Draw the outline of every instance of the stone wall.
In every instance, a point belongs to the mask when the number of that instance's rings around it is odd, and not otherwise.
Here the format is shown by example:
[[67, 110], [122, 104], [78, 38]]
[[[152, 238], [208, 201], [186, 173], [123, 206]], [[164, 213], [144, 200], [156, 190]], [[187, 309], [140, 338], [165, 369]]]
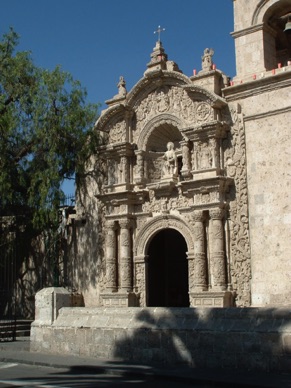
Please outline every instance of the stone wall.
[[31, 336], [31, 351], [44, 351], [57, 354], [70, 354], [128, 361], [134, 363], [171, 365], [182, 364], [190, 365], [194, 367], [211, 367], [234, 368], [271, 371], [290, 371], [291, 359], [291, 310], [280, 309], [232, 308], [227, 309], [161, 308], [68, 308], [60, 309], [58, 317], [52, 325], [45, 325], [36, 320], [32, 325]]

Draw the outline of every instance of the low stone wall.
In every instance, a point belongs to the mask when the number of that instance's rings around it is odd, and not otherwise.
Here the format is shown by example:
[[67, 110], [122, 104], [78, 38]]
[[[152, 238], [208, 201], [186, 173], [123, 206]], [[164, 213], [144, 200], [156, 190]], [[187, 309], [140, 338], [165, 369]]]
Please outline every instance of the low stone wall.
[[128, 361], [135, 363], [172, 365], [185, 364], [195, 367], [213, 367], [234, 368], [271, 371], [290, 371], [291, 365], [291, 311], [286, 309], [260, 308], [222, 308], [210, 309], [176, 308], [68, 308], [64, 307], [59, 310], [57, 318], [51, 325], [44, 324], [37, 319], [32, 325], [31, 334], [31, 351], [44, 351], [60, 354], [72, 354]]

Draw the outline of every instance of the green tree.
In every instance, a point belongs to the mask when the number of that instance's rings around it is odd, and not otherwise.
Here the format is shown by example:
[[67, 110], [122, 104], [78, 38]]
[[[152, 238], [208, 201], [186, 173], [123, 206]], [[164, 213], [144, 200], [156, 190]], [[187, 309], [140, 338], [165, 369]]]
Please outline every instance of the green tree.
[[79, 82], [74, 80], [71, 75], [57, 67], [52, 71], [42, 69], [34, 65], [30, 52], [21, 52], [16, 50], [19, 38], [12, 28], [8, 33], [3, 36], [0, 42], [0, 210], [1, 214], [27, 212], [31, 216], [34, 226], [42, 227], [48, 220], [48, 203], [50, 203], [51, 214], [56, 214], [56, 210], [63, 195], [61, 188], [62, 182], [66, 179], [73, 178], [76, 171], [80, 173], [84, 164], [98, 141], [97, 136], [92, 129], [97, 118], [98, 104], [86, 104], [86, 92]]

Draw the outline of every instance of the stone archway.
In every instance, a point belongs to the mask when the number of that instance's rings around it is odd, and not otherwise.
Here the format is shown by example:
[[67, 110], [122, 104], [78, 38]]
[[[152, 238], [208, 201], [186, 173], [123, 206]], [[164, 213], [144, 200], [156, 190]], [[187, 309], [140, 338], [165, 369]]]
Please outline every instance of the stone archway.
[[189, 307], [188, 262], [186, 253], [187, 247], [184, 237], [177, 231], [173, 229], [164, 229], [154, 235], [148, 247], [147, 274], [147, 306], [154, 307]]
[[186, 266], [188, 272], [186, 281], [190, 286], [187, 288], [191, 288], [191, 278], [193, 277], [194, 253], [194, 247], [193, 232], [185, 222], [177, 216], [168, 214], [156, 216], [143, 227], [139, 232], [134, 242], [135, 289], [139, 296], [139, 302], [140, 306], [148, 306], [148, 287], [150, 279], [149, 278], [148, 268], [150, 259], [149, 254], [151, 250], [151, 244], [155, 237], [160, 235], [158, 234], [165, 231], [173, 230], [169, 233], [177, 232], [180, 237], [177, 239], [184, 241], [179, 243], [180, 250], [186, 259], [186, 265], [184, 261], [184, 269]]

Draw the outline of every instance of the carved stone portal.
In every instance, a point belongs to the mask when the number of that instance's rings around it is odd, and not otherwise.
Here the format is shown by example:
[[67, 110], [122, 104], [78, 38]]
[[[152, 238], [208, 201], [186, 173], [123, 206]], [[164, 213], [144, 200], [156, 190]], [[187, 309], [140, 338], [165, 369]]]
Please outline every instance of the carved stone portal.
[[[244, 192], [245, 166], [241, 163], [239, 168], [236, 159], [239, 148], [245, 146], [236, 133], [244, 130], [237, 127], [236, 120], [228, 114], [233, 111], [221, 97], [199, 85], [195, 76], [192, 80], [185, 76], [172, 64], [167, 65], [167, 57], [159, 41], [151, 57], [145, 77], [129, 93], [125, 92], [124, 80], [120, 79], [119, 90], [123, 98], [120, 104], [111, 100], [110, 107], [97, 122], [97, 129], [107, 134], [107, 143], [98, 150], [106, 161], [104, 176], [108, 178], [97, 196], [98, 204], [104, 209], [105, 263], [105, 282], [100, 294], [102, 305], [135, 306], [147, 306], [149, 289], [160, 280], [165, 282], [165, 286], [159, 285], [159, 293], [168, 290], [162, 302], [154, 298], [162, 306], [174, 306], [179, 299], [179, 276], [187, 286], [187, 298], [183, 298], [185, 306], [219, 307], [235, 305], [234, 298], [240, 301], [240, 305], [248, 305], [247, 284], [242, 285], [237, 254], [234, 249], [234, 244], [239, 238], [238, 233], [243, 233], [246, 247], [247, 241], [247, 215], [244, 211], [246, 198]], [[209, 86], [213, 80], [211, 69], [213, 51], [208, 49], [204, 52], [201, 77], [205, 80], [209, 76]], [[236, 207], [244, 217], [244, 230], [231, 229], [230, 225], [236, 225], [239, 215], [234, 212], [231, 193], [235, 193]], [[152, 270], [153, 260], [159, 261], [156, 272]], [[173, 246], [169, 236], [178, 240]], [[188, 272], [182, 276], [182, 267]], [[248, 257], [244, 261], [247, 270]], [[181, 269], [178, 263], [181, 255]], [[176, 284], [171, 289], [168, 284]], [[156, 251], [153, 255], [153, 243]], [[167, 249], [172, 246], [172, 253]]]

